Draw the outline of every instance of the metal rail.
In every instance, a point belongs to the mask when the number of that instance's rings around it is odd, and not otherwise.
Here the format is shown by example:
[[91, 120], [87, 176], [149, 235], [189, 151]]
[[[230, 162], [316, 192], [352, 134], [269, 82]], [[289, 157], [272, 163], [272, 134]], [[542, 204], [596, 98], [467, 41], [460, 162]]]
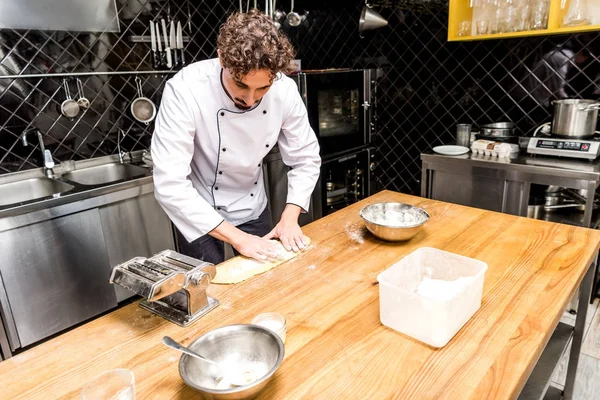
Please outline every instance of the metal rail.
[[6, 75], [0, 75], [0, 79], [20, 79], [51, 78], [68, 77], [91, 76], [100, 76], [123, 75], [131, 75], [172, 74], [176, 73], [180, 70], [152, 70], [148, 71], [109, 71], [87, 72], [60, 73], [34, 74]]

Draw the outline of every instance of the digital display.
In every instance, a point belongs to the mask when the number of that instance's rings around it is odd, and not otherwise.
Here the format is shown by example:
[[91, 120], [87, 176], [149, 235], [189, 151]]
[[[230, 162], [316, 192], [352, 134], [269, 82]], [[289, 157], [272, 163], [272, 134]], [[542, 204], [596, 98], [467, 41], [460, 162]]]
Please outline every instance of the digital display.
[[564, 141], [539, 140], [538, 140], [536, 147], [541, 148], [562, 150], [579, 151], [586, 152], [590, 150], [591, 143], [572, 142]]

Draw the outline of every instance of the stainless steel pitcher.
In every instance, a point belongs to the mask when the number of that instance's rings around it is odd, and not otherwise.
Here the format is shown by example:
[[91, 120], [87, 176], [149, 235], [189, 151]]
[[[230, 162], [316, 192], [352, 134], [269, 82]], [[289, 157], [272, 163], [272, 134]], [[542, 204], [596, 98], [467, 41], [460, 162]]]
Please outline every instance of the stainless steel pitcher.
[[600, 108], [600, 102], [592, 100], [572, 99], [566, 99], [564, 100], [557, 100], [552, 102], [554, 109], [554, 115], [552, 125], [552, 134], [559, 136], [571, 138], [583, 138], [593, 136], [596, 130], [596, 126], [598, 117], [598, 111]]

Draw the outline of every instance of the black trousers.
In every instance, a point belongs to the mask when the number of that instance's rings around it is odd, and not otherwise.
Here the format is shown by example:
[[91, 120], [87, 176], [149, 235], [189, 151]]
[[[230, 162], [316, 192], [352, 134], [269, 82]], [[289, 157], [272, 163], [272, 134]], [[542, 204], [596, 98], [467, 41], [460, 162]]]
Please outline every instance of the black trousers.
[[[176, 228], [177, 241], [179, 248], [179, 253], [214, 264], [218, 264], [224, 261], [224, 243], [221, 241], [207, 234], [197, 239], [190, 243], [183, 236]], [[246, 233], [262, 237], [270, 232], [273, 229], [271, 217], [267, 206], [258, 218], [238, 226], [239, 229]], [[240, 254], [233, 248], [235, 255]]]

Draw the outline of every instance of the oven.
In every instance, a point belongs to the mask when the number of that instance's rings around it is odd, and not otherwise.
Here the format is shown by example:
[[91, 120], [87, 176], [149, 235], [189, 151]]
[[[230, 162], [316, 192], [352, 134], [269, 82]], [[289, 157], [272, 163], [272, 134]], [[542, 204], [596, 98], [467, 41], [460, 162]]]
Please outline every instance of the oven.
[[[299, 223], [302, 226], [363, 199], [377, 191], [375, 187], [374, 170], [376, 165], [374, 148], [368, 147], [344, 155], [327, 158], [323, 158], [320, 176], [311, 198], [309, 213], [300, 214]], [[268, 200], [268, 206], [274, 225], [278, 222], [286, 205], [287, 193], [287, 175], [289, 168], [283, 162], [279, 150], [276, 146], [263, 161], [263, 170]]]
[[294, 78], [298, 84], [307, 109], [309, 122], [317, 136], [321, 149], [321, 155], [324, 156], [341, 153], [367, 145], [371, 143], [371, 132], [374, 126], [371, 122], [372, 110], [372, 88], [376, 74], [375, 70], [365, 69], [367, 70], [339, 70], [303, 71]]
[[357, 151], [328, 159], [323, 158], [320, 177], [313, 194], [313, 213], [318, 218], [325, 216], [368, 197], [376, 191], [375, 186], [374, 172], [376, 164], [375, 157], [375, 150], [372, 146]]

